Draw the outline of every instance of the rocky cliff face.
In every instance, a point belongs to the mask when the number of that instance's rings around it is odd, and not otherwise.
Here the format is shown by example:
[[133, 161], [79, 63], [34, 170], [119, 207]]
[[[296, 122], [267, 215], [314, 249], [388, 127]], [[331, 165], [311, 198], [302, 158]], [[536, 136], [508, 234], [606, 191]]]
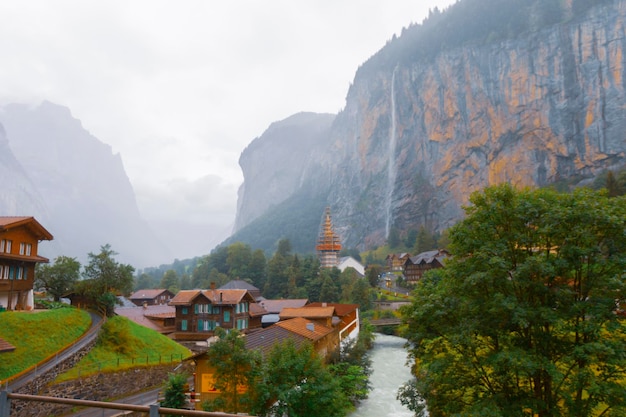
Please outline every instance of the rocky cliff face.
[[522, 186], [543, 186], [560, 180], [589, 178], [606, 169], [626, 164], [626, 72], [626, 0], [616, 0], [593, 8], [567, 21], [511, 39], [442, 51], [430, 60], [404, 59], [394, 62], [367, 62], [358, 70], [347, 97], [346, 107], [336, 118], [329, 132], [330, 145], [314, 165], [327, 167], [328, 172], [306, 172], [307, 177], [328, 186], [328, 203], [333, 209], [333, 220], [347, 246], [369, 247], [383, 243], [391, 227], [406, 230], [424, 225], [433, 230], [443, 230], [459, 220], [470, 193], [489, 185], [506, 182]]
[[35, 216], [54, 236], [54, 241], [41, 244], [42, 255], [52, 258], [63, 255], [77, 258], [81, 263], [85, 263], [89, 252], [98, 253], [101, 246], [108, 243], [119, 255], [118, 261], [140, 267], [157, 264], [168, 258], [168, 250], [155, 238], [153, 233], [141, 217], [137, 207], [133, 190], [124, 170], [120, 155], [112, 153], [111, 148], [91, 135], [82, 126], [79, 120], [72, 117], [69, 109], [44, 101], [40, 106], [32, 108], [25, 105], [13, 104], [0, 108], [0, 120], [7, 134], [0, 137], [0, 172], [4, 181], [0, 197], [0, 214], [8, 215]]

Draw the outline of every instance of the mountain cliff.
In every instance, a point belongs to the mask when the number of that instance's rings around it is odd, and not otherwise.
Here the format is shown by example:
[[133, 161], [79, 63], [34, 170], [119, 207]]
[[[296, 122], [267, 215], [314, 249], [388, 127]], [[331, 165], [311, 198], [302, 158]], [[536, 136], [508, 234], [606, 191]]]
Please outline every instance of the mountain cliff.
[[[358, 69], [347, 96], [346, 105], [311, 151], [299, 177], [301, 188], [274, 186], [273, 193], [287, 198], [305, 192], [304, 187], [314, 187], [316, 202], [322, 196], [332, 209], [334, 223], [346, 246], [364, 249], [383, 244], [392, 227], [402, 231], [421, 227], [441, 231], [458, 221], [472, 191], [505, 181], [522, 186], [543, 186], [562, 181], [579, 182], [626, 163], [626, 119], [623, 112], [626, 107], [626, 1], [566, 2], [512, 0], [496, 2], [491, 20], [478, 25], [467, 7], [484, 5], [494, 0], [463, 0], [443, 12], [436, 11], [425, 23], [405, 29], [400, 37], [394, 39]], [[239, 160], [245, 175], [237, 218], [256, 202], [246, 198], [247, 189], [265, 187], [269, 177], [280, 171], [284, 165], [275, 161], [270, 165], [256, 160], [257, 167], [265, 167], [251, 178], [253, 157], [248, 156]], [[312, 234], [309, 248], [312, 252], [316, 234]], [[472, 34], [466, 36], [461, 32], [474, 28]], [[246, 236], [245, 227], [237, 236]]]
[[2, 192], [0, 196], [0, 214], [5, 215], [18, 215], [35, 216], [54, 236], [54, 240], [41, 245], [41, 254], [52, 259], [60, 255], [75, 257], [82, 263], [87, 262], [87, 252], [99, 253], [100, 246], [108, 243], [119, 255], [119, 261], [141, 267], [157, 264], [168, 258], [168, 251], [155, 237], [153, 233], [140, 216], [132, 187], [125, 173], [120, 155], [112, 153], [111, 148], [87, 132], [78, 120], [72, 117], [68, 109], [49, 102], [44, 102], [36, 108], [15, 103], [0, 108], [0, 173], [3, 179]]

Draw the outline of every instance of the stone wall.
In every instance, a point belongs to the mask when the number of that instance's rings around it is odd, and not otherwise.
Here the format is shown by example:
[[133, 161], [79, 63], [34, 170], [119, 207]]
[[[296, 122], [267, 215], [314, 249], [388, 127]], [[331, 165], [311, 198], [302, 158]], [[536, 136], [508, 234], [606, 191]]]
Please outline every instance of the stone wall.
[[[89, 351], [93, 345], [92, 343], [70, 358], [62, 362], [50, 371], [16, 391], [16, 393], [98, 401], [109, 401], [152, 388], [164, 385], [168, 376], [179, 364], [173, 363], [165, 365], [137, 368], [113, 373], [105, 372], [75, 380], [54, 384], [56, 377], [76, 365]], [[60, 416], [71, 412], [76, 406], [30, 401], [11, 400], [11, 417], [39, 417]], [[178, 371], [191, 373], [193, 372], [186, 363]]]

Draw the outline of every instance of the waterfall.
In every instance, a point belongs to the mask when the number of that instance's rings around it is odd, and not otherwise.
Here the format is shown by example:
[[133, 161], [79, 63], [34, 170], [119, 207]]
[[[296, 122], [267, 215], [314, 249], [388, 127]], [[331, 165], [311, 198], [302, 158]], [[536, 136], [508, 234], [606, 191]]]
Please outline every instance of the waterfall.
[[391, 119], [389, 136], [388, 159], [387, 186], [385, 204], [386, 214], [385, 237], [389, 238], [390, 229], [392, 222], [392, 201], [396, 178], [397, 176], [397, 168], [395, 158], [397, 137], [396, 136], [396, 116], [395, 93], [395, 81], [397, 66], [393, 69], [390, 92], [391, 100]]

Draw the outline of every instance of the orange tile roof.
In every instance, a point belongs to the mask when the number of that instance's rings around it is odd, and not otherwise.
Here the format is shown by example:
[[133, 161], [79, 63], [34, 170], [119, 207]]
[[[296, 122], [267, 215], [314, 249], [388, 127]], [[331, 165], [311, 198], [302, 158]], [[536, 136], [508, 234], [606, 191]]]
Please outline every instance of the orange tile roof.
[[146, 308], [137, 306], [131, 307], [119, 307], [115, 308], [115, 313], [118, 315], [123, 316], [136, 323], [148, 328], [161, 332], [168, 330], [159, 323], [152, 320], [150, 318], [162, 319], [175, 317], [175, 307], [163, 305], [154, 305], [152, 306], [147, 306]]
[[331, 318], [334, 313], [335, 308], [331, 306], [329, 307], [313, 307], [291, 308], [284, 308], [279, 315], [281, 319], [298, 317], [311, 318], [309, 319], [322, 318]]
[[278, 326], [285, 329], [302, 336], [306, 337], [312, 341], [316, 341], [327, 335], [334, 330], [316, 322], [315, 323], [302, 317], [297, 317], [291, 319], [278, 322], [273, 326]]

